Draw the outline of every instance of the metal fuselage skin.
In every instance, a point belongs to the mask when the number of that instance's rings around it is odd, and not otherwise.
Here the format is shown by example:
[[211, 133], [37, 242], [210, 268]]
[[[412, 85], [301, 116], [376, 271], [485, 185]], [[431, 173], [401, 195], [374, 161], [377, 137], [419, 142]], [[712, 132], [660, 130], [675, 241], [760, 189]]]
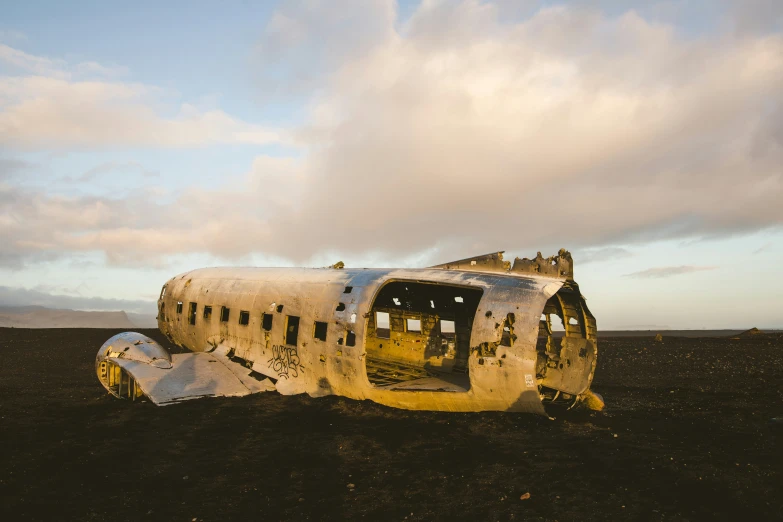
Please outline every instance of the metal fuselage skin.
[[[276, 380], [276, 389], [283, 394], [307, 393], [315, 397], [333, 394], [355, 399], [367, 399], [393, 407], [416, 410], [461, 411], [519, 411], [545, 415], [542, 390], [554, 390], [563, 395], [577, 398], [589, 389], [596, 363], [595, 321], [587, 309], [575, 283], [560, 278], [531, 274], [506, 274], [436, 269], [204, 268], [172, 277], [163, 287], [158, 304], [158, 328], [175, 344], [199, 352], [227, 346], [255, 372]], [[463, 391], [431, 391], [391, 389], [371, 383], [367, 373], [368, 340], [375, 328], [373, 305], [384, 285], [399, 282], [481, 290], [481, 296], [472, 319], [466, 369], [470, 387]], [[573, 334], [567, 317], [563, 320], [567, 332], [557, 348], [551, 334], [545, 344], [551, 355], [542, 354], [542, 312], [560, 298], [562, 314], [576, 316]], [[508, 317], [513, 324], [513, 341], [503, 343], [504, 327]], [[294, 320], [299, 332], [295, 340], [288, 337]], [[211, 307], [211, 314], [205, 314], [205, 307]], [[396, 337], [392, 327], [390, 343]]]

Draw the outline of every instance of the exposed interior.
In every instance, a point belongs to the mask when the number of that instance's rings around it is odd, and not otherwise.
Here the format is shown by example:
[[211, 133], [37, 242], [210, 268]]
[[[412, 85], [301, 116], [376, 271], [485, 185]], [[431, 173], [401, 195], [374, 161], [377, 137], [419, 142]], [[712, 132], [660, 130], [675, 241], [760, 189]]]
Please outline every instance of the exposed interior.
[[143, 395], [143, 392], [131, 375], [126, 372], [122, 367], [110, 361], [101, 361], [98, 370], [98, 375], [100, 379], [114, 396], [120, 398], [127, 398], [133, 400]]
[[578, 395], [588, 388], [591, 380], [596, 358], [596, 322], [589, 310], [575, 283], [568, 281], [562, 289], [547, 301], [539, 324], [539, 332], [537, 344], [537, 356], [536, 374], [542, 401], [546, 403], [572, 406], [578, 399]]
[[407, 281], [392, 281], [383, 286], [373, 303], [368, 321], [366, 341], [366, 364], [368, 380], [375, 386], [396, 390], [463, 392], [469, 390], [468, 362], [472, 324], [483, 290], [474, 288]]

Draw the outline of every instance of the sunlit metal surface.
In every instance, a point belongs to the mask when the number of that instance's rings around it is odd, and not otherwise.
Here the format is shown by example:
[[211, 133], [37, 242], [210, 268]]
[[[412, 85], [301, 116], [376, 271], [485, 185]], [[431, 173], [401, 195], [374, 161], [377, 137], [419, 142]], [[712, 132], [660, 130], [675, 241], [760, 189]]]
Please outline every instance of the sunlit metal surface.
[[[205, 396], [234, 396], [274, 389], [283, 394], [307, 393], [315, 397], [334, 394], [357, 399], [367, 399], [399, 408], [451, 411], [522, 411], [546, 415], [545, 405], [572, 407], [580, 402], [594, 408], [598, 403], [589, 391], [597, 359], [596, 323], [573, 277], [573, 264], [569, 252], [562, 250], [554, 257], [504, 261], [501, 252], [420, 269], [347, 269], [341, 262], [323, 269], [285, 268], [207, 268], [180, 274], [164, 284], [159, 301], [158, 327], [172, 342], [194, 353], [170, 356], [158, 345], [137, 334], [123, 334], [109, 341], [98, 354], [97, 369], [104, 385], [115, 395], [135, 398], [136, 389], [158, 404]], [[125, 396], [117, 390], [116, 367], [129, 376]]]

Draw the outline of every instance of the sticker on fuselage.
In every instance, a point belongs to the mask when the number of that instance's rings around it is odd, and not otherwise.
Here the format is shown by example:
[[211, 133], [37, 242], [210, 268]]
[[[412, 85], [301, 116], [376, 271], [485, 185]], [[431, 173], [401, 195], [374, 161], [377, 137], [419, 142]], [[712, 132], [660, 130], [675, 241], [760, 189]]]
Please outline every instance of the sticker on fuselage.
[[525, 381], [526, 385], [528, 388], [532, 388], [535, 386], [535, 382], [532, 374], [525, 374]]

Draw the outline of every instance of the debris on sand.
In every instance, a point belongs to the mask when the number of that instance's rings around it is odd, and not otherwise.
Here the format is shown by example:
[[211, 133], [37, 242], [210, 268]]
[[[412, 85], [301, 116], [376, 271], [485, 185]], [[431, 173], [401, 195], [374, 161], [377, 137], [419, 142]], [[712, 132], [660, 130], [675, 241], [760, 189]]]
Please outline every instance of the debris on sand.
[[663, 342], [663, 336], [659, 333], [657, 333], [654, 340], [657, 342]]
[[531, 496], [529, 492], [526, 492], [520, 496], [520, 500], [525, 500], [530, 499]]
[[604, 409], [605, 403], [601, 395], [590, 390], [587, 390], [584, 394], [584, 404], [591, 410], [596, 411], [600, 411]]

